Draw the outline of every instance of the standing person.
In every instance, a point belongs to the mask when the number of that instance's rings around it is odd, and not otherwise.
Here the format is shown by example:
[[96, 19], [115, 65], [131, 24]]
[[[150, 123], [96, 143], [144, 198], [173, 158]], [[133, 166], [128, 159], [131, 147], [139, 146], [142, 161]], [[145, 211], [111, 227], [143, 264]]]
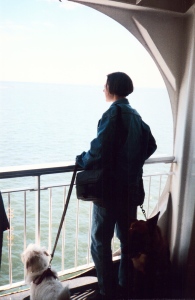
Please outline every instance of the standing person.
[[144, 122], [136, 110], [131, 107], [126, 97], [133, 92], [133, 82], [127, 74], [120, 72], [116, 72], [108, 75], [104, 90], [106, 101], [112, 103], [110, 107], [103, 115], [98, 124], [98, 130], [97, 137], [91, 143], [90, 150], [77, 156], [76, 161], [78, 165], [85, 169], [103, 169], [106, 173], [102, 190], [102, 201], [93, 204], [91, 240], [91, 252], [96, 268], [99, 287], [99, 292], [94, 299], [114, 299], [113, 290], [115, 294], [113, 283], [113, 270], [111, 244], [115, 229], [121, 245], [121, 257], [118, 275], [118, 285], [123, 292], [127, 291], [129, 279], [128, 264], [128, 256], [127, 252], [128, 242], [127, 236], [130, 225], [130, 220], [137, 217], [137, 206], [142, 204], [144, 199], [144, 191], [142, 177], [143, 170], [142, 170], [145, 160], [151, 156], [157, 148], [155, 140], [151, 133], [149, 126]]

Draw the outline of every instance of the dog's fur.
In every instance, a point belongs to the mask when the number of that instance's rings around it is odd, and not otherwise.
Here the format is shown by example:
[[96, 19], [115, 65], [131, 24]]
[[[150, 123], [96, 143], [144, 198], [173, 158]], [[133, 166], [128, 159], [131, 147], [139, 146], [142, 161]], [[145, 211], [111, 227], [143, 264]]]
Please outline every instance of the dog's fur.
[[26, 249], [21, 255], [21, 258], [26, 270], [26, 283], [31, 284], [31, 300], [70, 300], [70, 295], [68, 287], [63, 288], [61, 283], [58, 278], [56, 271], [47, 267], [49, 267], [50, 256], [45, 248], [39, 246], [35, 244], [30, 244]]
[[170, 274], [170, 266], [169, 251], [168, 246], [165, 240], [162, 236], [161, 231], [157, 224], [159, 213], [157, 215], [150, 219], [146, 221], [140, 220], [132, 220], [128, 235], [128, 253], [133, 263], [134, 271], [134, 298], [150, 299], [153, 298], [166, 298], [169, 292]]

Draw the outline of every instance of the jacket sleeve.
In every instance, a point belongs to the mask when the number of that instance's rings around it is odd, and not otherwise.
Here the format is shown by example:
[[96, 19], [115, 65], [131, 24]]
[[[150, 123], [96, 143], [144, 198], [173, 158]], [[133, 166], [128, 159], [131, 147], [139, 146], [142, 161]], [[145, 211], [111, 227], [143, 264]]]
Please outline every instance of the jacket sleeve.
[[112, 159], [113, 154], [114, 150], [114, 146], [116, 125], [116, 111], [112, 114], [105, 112], [107, 113], [103, 114], [102, 118], [99, 123], [98, 132], [97, 137], [91, 142], [90, 149], [88, 152], [84, 152], [76, 157], [76, 161], [78, 165], [85, 169], [95, 169], [99, 167], [106, 166], [104, 165], [109, 164]]
[[156, 151], [157, 147], [156, 142], [151, 132], [151, 130], [149, 133], [148, 144], [146, 158], [147, 159]]
[[142, 162], [144, 165], [145, 160], [149, 158], [156, 150], [157, 148], [156, 142], [152, 134], [149, 126], [143, 121], [142, 122]]

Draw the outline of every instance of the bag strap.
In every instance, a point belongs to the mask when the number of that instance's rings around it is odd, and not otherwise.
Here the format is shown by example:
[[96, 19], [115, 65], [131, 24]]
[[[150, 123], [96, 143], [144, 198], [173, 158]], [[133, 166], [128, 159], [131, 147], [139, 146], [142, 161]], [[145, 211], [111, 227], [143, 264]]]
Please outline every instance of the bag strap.
[[68, 206], [72, 191], [75, 179], [78, 166], [79, 165], [75, 164], [73, 172], [73, 175], [71, 181], [70, 186], [67, 197], [66, 202], [64, 208], [63, 215], [62, 213], [61, 221], [59, 226], [58, 231], [55, 242], [51, 256], [50, 262], [49, 264], [51, 267], [51, 263], [53, 259], [55, 251], [58, 241], [62, 227], [66, 213]]
[[[120, 147], [124, 145], [127, 138], [127, 131], [124, 126], [123, 122], [121, 109], [120, 105], [116, 104], [117, 111], [116, 126], [116, 132], [115, 141], [116, 147], [114, 148], [118, 149], [118, 147]], [[118, 143], [118, 139], [116, 138], [119, 138], [120, 142], [121, 143]], [[118, 137], [117, 135], [118, 133]], [[116, 151], [117, 153], [117, 150]]]

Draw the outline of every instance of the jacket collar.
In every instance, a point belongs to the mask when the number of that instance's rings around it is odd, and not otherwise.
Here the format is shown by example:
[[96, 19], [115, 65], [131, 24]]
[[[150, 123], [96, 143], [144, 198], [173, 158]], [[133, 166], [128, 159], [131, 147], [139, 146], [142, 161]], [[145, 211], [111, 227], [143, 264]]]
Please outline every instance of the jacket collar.
[[111, 104], [111, 107], [118, 104], [129, 104], [129, 102], [127, 98], [122, 98], [120, 99], [119, 99], [115, 101]]

